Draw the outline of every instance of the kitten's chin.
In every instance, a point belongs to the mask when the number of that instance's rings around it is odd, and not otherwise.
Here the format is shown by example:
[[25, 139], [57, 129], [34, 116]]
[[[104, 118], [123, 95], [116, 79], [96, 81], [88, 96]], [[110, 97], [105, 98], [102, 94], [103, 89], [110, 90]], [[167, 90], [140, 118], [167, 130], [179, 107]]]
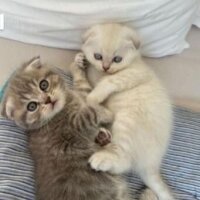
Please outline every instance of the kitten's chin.
[[114, 74], [124, 69], [125, 68], [119, 69], [114, 69], [110, 68], [110, 69], [106, 71], [102, 70], [102, 71], [105, 75], [109, 75]]
[[96, 70], [104, 75], [114, 74], [127, 68], [128, 67], [130, 66], [128, 65], [118, 67], [116, 66], [112, 66], [108, 69], [105, 71], [102, 66], [93, 65]]

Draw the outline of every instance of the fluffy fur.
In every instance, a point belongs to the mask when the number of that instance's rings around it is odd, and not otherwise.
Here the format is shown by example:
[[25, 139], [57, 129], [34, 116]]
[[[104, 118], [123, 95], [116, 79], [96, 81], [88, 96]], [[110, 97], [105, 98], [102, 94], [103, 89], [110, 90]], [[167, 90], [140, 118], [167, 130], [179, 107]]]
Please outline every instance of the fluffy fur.
[[[147, 186], [152, 189], [156, 195], [152, 196], [149, 192], [146, 192], [147, 199], [151, 199], [168, 200], [174, 200], [167, 186], [163, 181], [160, 175], [160, 167], [162, 159], [166, 152], [171, 134], [172, 116], [172, 111], [169, 99], [165, 90], [156, 76], [153, 72], [142, 60], [138, 49], [140, 42], [135, 31], [125, 26], [114, 24], [105, 24], [103, 25], [97, 25], [89, 29], [83, 37], [84, 41], [82, 49], [86, 57], [90, 64], [87, 69], [87, 75], [90, 82], [94, 88], [92, 92], [87, 96], [87, 101], [91, 104], [98, 105], [103, 103], [108, 109], [114, 113], [114, 121], [111, 131], [113, 135], [112, 143], [107, 145], [106, 148], [101, 150], [93, 155], [89, 161], [92, 168], [99, 171], [108, 171], [114, 173], [120, 173], [132, 170], [136, 172], [142, 179]], [[142, 198], [145, 199], [144, 195]]]
[[[91, 155], [102, 148], [94, 142], [97, 135], [100, 131], [106, 132], [106, 130], [101, 128], [101, 124], [106, 124], [112, 122], [112, 117], [108, 111], [102, 107], [98, 107], [94, 108], [87, 105], [83, 99], [91, 88], [85, 78], [85, 74], [79, 66], [75, 63], [71, 67], [74, 77], [74, 86], [77, 91], [72, 91], [66, 86], [64, 81], [54, 70], [42, 65], [37, 57], [16, 71], [16, 72], [9, 83], [4, 97], [3, 104], [2, 114], [10, 119], [14, 120], [18, 125], [26, 129], [29, 136], [29, 142], [31, 151], [36, 165], [37, 200], [81, 200], [129, 200], [129, 197], [126, 185], [119, 176], [92, 170], [88, 164], [88, 160]], [[37, 108], [35, 109], [34, 105], [29, 105], [30, 102], [37, 102]], [[49, 84], [42, 82], [40, 80], [47, 80]], [[78, 65], [80, 65], [79, 59], [78, 55]]]

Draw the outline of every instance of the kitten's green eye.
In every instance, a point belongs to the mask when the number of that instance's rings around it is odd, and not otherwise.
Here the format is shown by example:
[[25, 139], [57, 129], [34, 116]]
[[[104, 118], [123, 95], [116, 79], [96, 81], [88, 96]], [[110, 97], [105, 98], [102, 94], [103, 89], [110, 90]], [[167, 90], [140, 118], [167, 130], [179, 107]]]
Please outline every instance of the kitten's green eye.
[[47, 80], [42, 80], [39, 85], [39, 86], [42, 91], [46, 91], [49, 86], [49, 84]]
[[35, 111], [37, 108], [37, 102], [33, 102], [35, 101], [31, 102], [27, 105], [27, 110], [31, 112]]
[[97, 60], [102, 60], [102, 55], [97, 53], [94, 53], [94, 58]]
[[120, 63], [122, 61], [122, 57], [120, 56], [116, 56], [113, 58], [113, 62], [118, 63]]

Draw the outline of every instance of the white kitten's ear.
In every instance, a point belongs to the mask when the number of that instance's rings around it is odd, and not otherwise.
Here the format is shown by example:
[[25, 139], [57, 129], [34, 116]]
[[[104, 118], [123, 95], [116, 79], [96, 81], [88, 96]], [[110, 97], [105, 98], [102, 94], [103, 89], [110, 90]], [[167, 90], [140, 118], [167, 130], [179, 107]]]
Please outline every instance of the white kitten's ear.
[[14, 100], [10, 97], [11, 98], [4, 99], [4, 100], [1, 105], [1, 114], [4, 118], [5, 117], [9, 119], [13, 119], [14, 117], [14, 113], [15, 105]]
[[36, 69], [39, 68], [37, 69], [41, 68], [42, 65], [40, 60], [40, 56], [39, 56], [32, 58], [26, 65], [25, 70], [29, 71], [35, 69]]
[[87, 30], [86, 31], [82, 36], [82, 40], [84, 44], [87, 40], [95, 35], [96, 26], [91, 28], [90, 28]]
[[140, 49], [139, 48], [141, 44], [140, 39], [138, 35], [133, 29], [129, 28], [128, 27], [127, 35], [127, 39], [131, 40], [134, 45], [136, 49]]

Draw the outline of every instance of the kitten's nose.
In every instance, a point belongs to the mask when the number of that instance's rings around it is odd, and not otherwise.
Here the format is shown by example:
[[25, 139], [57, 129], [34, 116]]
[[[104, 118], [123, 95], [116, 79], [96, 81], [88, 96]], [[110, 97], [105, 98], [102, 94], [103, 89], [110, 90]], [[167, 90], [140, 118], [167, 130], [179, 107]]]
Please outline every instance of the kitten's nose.
[[103, 68], [105, 72], [111, 67], [108, 65], [103, 65]]
[[52, 99], [48, 96], [45, 102], [45, 104], [53, 103], [51, 101], [51, 100]]

